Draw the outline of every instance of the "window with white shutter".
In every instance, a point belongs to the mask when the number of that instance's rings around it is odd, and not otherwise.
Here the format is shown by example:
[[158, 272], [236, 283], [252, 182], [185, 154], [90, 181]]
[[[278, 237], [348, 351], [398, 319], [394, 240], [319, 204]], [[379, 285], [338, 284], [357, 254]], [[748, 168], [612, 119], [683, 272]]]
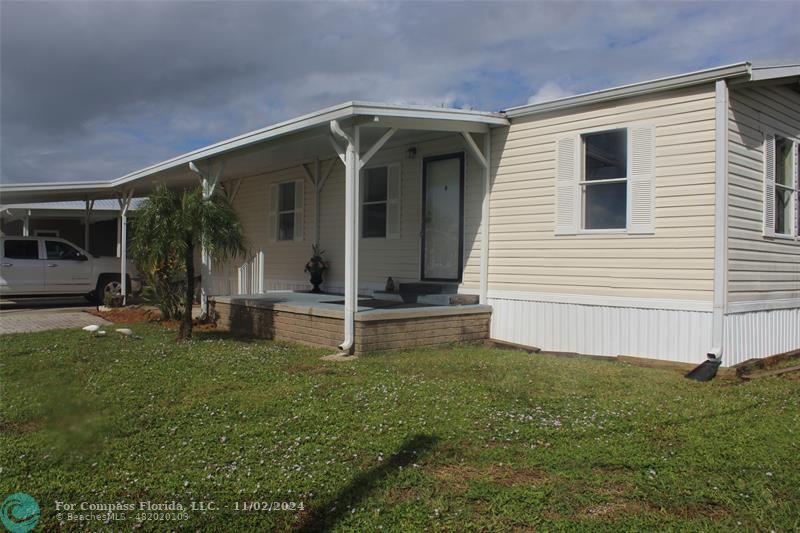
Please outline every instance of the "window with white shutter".
[[589, 132], [557, 140], [555, 208], [556, 212], [556, 234], [567, 235], [583, 232], [624, 231], [633, 234], [654, 233], [655, 189], [655, 128], [650, 125], [637, 125], [632, 127]]
[[578, 231], [579, 217], [579, 191], [580, 169], [578, 156], [580, 139], [576, 136], [570, 136], [557, 141], [555, 204], [556, 223], [555, 234], [560, 235], [574, 234]]
[[774, 236], [775, 232], [775, 136], [772, 134], [766, 134], [764, 140], [763, 152], [764, 164], [764, 180], [763, 203], [763, 234], [768, 237]]
[[628, 233], [654, 233], [655, 189], [655, 129], [651, 126], [634, 126], [629, 129], [629, 142], [630, 164], [628, 186]]

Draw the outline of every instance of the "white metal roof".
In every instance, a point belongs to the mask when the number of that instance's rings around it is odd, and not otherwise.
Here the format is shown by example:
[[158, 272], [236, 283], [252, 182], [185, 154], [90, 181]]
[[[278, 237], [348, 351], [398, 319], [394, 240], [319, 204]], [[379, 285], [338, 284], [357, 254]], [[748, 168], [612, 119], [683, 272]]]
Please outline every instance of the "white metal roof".
[[238, 136], [186, 153], [106, 182], [52, 182], [44, 183], [0, 185], [0, 201], [20, 203], [63, 199], [70, 200], [100, 198], [114, 198], [123, 190], [136, 184], [136, 194], [147, 193], [156, 182], [195, 179], [188, 170], [188, 163], [205, 160], [262, 143], [317, 128], [326, 131], [331, 120], [347, 121], [359, 117], [369, 117], [370, 121], [384, 119], [414, 121], [418, 123], [439, 124], [443, 128], [467, 128], [473, 131], [487, 131], [489, 127], [508, 125], [508, 120], [500, 113], [427, 106], [383, 104], [363, 101], [352, 101], [323, 109]]
[[[147, 194], [157, 183], [168, 182], [176, 186], [187, 185], [197, 178], [188, 169], [188, 163], [204, 161], [235, 152], [241, 163], [248, 158], [248, 150], [261, 149], [277, 139], [292, 139], [294, 135], [312, 132], [318, 141], [326, 133], [329, 122], [334, 119], [347, 124], [379, 125], [380, 120], [406, 125], [428, 124], [427, 129], [485, 131], [492, 127], [509, 125], [508, 119], [602, 102], [727, 79], [732, 83], [778, 81], [791, 83], [800, 80], [800, 63], [769, 66], [753, 66], [749, 61], [586, 93], [541, 103], [512, 107], [500, 112], [491, 112], [411, 105], [398, 105], [359, 101], [353, 101], [326, 108], [216, 143], [178, 156], [109, 181], [99, 182], [60, 182], [0, 185], [0, 201], [22, 203], [43, 201], [115, 198], [124, 190], [134, 188], [137, 195]], [[264, 161], [263, 154], [249, 153], [251, 167], [256, 160]], [[271, 155], [292, 150], [275, 145]], [[316, 149], [319, 154], [322, 145], [329, 143], [317, 143]], [[308, 143], [312, 140], [307, 134], [304, 142]]]
[[570, 108], [673, 89], [692, 86], [724, 79], [728, 79], [735, 83], [775, 80], [780, 80], [791, 83], [800, 79], [800, 64], [768, 65], [755, 65], [750, 62], [742, 62], [646, 81], [575, 95], [543, 102], [507, 108], [502, 112], [509, 118], [514, 118]]
[[513, 107], [509, 108], [504, 111], [509, 118], [513, 118], [563, 109], [612, 100], [705, 83], [717, 80], [749, 75], [751, 66], [748, 61], [735, 64], [641, 82], [575, 95], [544, 102]]

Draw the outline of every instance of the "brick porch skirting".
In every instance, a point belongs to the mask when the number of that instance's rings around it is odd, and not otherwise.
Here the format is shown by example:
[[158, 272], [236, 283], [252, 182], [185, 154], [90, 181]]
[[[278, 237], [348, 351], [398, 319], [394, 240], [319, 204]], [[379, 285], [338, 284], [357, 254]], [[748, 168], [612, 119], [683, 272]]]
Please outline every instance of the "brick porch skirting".
[[[449, 306], [403, 309], [377, 309], [356, 313], [354, 353], [362, 353], [485, 339], [489, 337], [491, 306], [473, 305], [469, 306]], [[335, 348], [343, 341], [344, 320], [342, 311], [283, 303], [261, 302], [256, 298], [225, 297], [211, 303], [211, 307], [217, 318], [217, 327], [222, 330], [245, 336], [296, 342], [320, 347]]]

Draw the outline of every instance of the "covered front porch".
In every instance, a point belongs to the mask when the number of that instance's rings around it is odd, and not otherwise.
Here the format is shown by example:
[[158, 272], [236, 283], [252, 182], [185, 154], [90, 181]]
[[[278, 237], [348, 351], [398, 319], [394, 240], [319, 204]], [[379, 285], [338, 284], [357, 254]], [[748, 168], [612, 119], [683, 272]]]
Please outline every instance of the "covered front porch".
[[[349, 120], [332, 120], [300, 135], [236, 159], [228, 158], [220, 181], [241, 221], [250, 250], [248, 257], [208, 264], [205, 289], [214, 302], [213, 311], [225, 321], [224, 313], [256, 325], [266, 306], [286, 307], [287, 302], [275, 302], [272, 291], [297, 291], [291, 299], [294, 316], [311, 286], [304, 268], [314, 245], [324, 250], [328, 266], [321, 289], [327, 294], [311, 306], [313, 319], [297, 319], [305, 322], [326, 323], [325, 343], [318, 338], [313, 343], [340, 347], [342, 351], [361, 351], [366, 344], [356, 338], [370, 318], [380, 315], [385, 320], [413, 309], [415, 321], [428, 320], [427, 329], [436, 331], [435, 317], [477, 313], [470, 305], [485, 304], [479, 311], [487, 316], [486, 329], [472, 322], [480, 339], [489, 335], [486, 295], [488, 236], [488, 196], [491, 165], [491, 127], [499, 118], [493, 115], [445, 110], [394, 108], [361, 113]], [[271, 328], [246, 326], [243, 332], [281, 338], [281, 332]], [[450, 340], [473, 340], [471, 333], [441, 335]], [[412, 306], [407, 293], [417, 293]]]

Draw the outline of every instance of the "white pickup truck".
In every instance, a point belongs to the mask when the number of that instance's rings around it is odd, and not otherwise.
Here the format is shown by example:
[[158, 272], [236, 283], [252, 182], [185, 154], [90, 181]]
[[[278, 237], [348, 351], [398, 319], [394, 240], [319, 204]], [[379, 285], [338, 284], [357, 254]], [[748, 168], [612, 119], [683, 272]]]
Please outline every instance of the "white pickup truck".
[[[105, 294], [114, 294], [121, 292], [120, 259], [111, 257], [95, 257], [68, 241], [54, 237], [33, 237], [1, 236], [0, 241], [0, 297], [22, 296], [83, 295], [93, 301], [102, 302]], [[126, 276], [128, 283], [128, 294], [141, 291], [141, 283], [132, 264], [128, 261]]]

